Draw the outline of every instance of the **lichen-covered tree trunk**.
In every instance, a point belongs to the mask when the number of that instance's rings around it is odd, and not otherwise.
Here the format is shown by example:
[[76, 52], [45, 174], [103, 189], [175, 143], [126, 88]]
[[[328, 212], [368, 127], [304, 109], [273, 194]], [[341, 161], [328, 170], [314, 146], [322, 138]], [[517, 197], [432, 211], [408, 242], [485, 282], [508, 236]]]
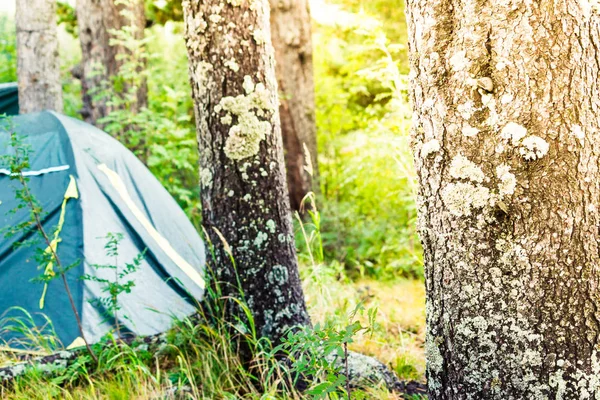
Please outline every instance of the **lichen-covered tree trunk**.
[[600, 26], [596, 6], [584, 0], [499, 1], [407, 0], [407, 14], [410, 35], [411, 95], [415, 111], [414, 130], [414, 152], [419, 181], [419, 227], [424, 249], [427, 296], [427, 376], [431, 399], [598, 399], [600, 395], [600, 184]]
[[[114, 83], [115, 77], [122, 75], [121, 67], [127, 60], [141, 55], [131, 55], [131, 51], [138, 51], [137, 46], [128, 47], [110, 42], [116, 37], [114, 31], [125, 29], [133, 40], [141, 41], [144, 37], [145, 20], [144, 0], [77, 0], [77, 18], [82, 55], [82, 62], [76, 73], [77, 77], [81, 79], [82, 85], [83, 108], [80, 112], [83, 118], [89, 123], [96, 124], [98, 120], [108, 115], [115, 107], [107, 104], [111, 96], [99, 95], [103, 89], [109, 87], [108, 93], [115, 95], [126, 93], [131, 89], [127, 81]], [[138, 85], [134, 88], [136, 94], [135, 101], [126, 102], [128, 109], [135, 112], [147, 105], [147, 86], [145, 78], [141, 78]], [[119, 93], [115, 93], [114, 87], [118, 88]], [[127, 11], [128, 15], [123, 15], [123, 10]], [[141, 65], [136, 72], [141, 73]]]
[[[191, 0], [183, 3], [186, 28], [185, 38], [189, 59], [189, 70], [194, 99], [200, 157], [200, 175], [203, 224], [215, 248], [214, 267], [218, 281], [224, 282], [223, 294], [239, 297], [238, 280], [254, 319], [259, 334], [277, 341], [287, 328], [309, 323], [299, 278], [289, 203], [287, 194], [280, 129], [274, 59], [270, 36], [268, 0]], [[231, 263], [229, 253], [235, 261], [235, 268]]]
[[56, 0], [17, 0], [16, 7], [17, 55], [18, 90], [20, 114], [40, 111], [46, 109], [62, 112], [63, 108], [62, 91], [56, 21]]
[[[270, 16], [272, 40], [275, 51], [276, 65], [276, 73], [279, 85], [280, 105], [279, 109], [284, 148], [289, 195], [292, 209], [299, 210], [303, 199], [308, 192], [317, 190], [318, 174], [315, 105], [310, 12], [308, 0], [270, 0], [271, 12]], [[310, 155], [310, 160], [306, 160], [306, 154]]]

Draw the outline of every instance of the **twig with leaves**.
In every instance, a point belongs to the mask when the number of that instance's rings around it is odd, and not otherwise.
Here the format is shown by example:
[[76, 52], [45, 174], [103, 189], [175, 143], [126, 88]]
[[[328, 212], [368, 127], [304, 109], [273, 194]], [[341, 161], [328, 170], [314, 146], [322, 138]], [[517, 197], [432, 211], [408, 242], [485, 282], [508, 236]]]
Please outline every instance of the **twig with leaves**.
[[51, 240], [44, 227], [41, 221], [41, 215], [43, 211], [39, 203], [31, 193], [28, 184], [29, 178], [22, 173], [30, 167], [29, 158], [30, 149], [14, 131], [11, 127], [10, 132], [10, 144], [15, 154], [3, 157], [7, 163], [11, 171], [10, 180], [17, 180], [21, 185], [21, 189], [17, 189], [16, 196], [20, 201], [18, 208], [29, 207], [30, 219], [26, 224], [21, 224], [18, 228], [26, 229], [32, 226], [42, 237], [47, 247], [45, 251], [41, 254], [41, 265], [56, 265], [58, 274], [53, 271], [49, 273], [45, 270], [43, 275], [38, 279], [46, 284], [51, 280], [60, 277], [62, 281], [71, 307], [74, 314], [79, 332], [92, 359], [97, 363], [98, 359], [86, 339], [81, 319], [73, 298], [66, 275], [69, 270], [78, 264], [78, 263], [65, 268], [56, 251], [58, 241], [57, 233], [55, 239]]
[[[118, 260], [119, 252], [119, 246], [124, 237], [122, 233], [108, 233], [104, 238], [108, 241], [105, 245], [106, 255], [114, 258], [114, 264], [95, 264], [92, 266], [98, 270], [103, 269], [109, 269], [114, 271], [114, 280], [111, 280], [88, 274], [82, 276], [81, 279], [96, 282], [103, 285], [102, 291], [108, 293], [108, 296], [89, 300], [90, 303], [98, 308], [103, 308], [107, 310], [106, 314], [106, 318], [112, 318], [114, 322], [114, 326], [117, 339], [122, 339], [119, 317], [119, 311], [121, 307], [119, 300], [120, 295], [124, 293], [130, 293], [135, 284], [135, 280], [130, 280], [123, 282], [124, 278], [136, 272], [140, 267], [145, 255], [146, 250], [137, 255], [131, 263], [126, 263], [124, 267], [120, 269]], [[121, 315], [122, 318], [129, 319], [127, 315]]]

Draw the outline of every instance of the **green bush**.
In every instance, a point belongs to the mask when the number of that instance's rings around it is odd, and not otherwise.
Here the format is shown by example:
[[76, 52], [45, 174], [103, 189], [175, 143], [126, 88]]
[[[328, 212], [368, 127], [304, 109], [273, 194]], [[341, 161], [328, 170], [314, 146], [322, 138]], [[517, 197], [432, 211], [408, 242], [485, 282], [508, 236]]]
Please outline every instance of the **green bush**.
[[13, 82], [17, 80], [17, 73], [16, 68], [17, 64], [16, 57], [16, 41], [14, 19], [5, 14], [0, 14], [0, 83]]
[[[414, 200], [415, 182], [409, 148], [410, 106], [407, 99], [406, 50], [404, 46], [392, 44], [385, 33], [397, 35], [391, 39], [396, 42], [405, 41], [406, 29], [386, 30], [387, 23], [364, 12], [352, 13], [340, 7], [329, 6], [326, 10], [314, 10], [319, 22], [319, 11], [328, 15], [315, 29], [315, 71], [322, 201], [322, 232], [326, 259], [342, 261], [351, 274], [365, 274], [380, 278], [389, 278], [401, 275], [422, 277], [422, 262], [419, 242], [415, 230], [416, 209]], [[378, 1], [370, 5], [384, 15], [386, 2]], [[348, 8], [356, 7], [359, 2], [347, 0]]]

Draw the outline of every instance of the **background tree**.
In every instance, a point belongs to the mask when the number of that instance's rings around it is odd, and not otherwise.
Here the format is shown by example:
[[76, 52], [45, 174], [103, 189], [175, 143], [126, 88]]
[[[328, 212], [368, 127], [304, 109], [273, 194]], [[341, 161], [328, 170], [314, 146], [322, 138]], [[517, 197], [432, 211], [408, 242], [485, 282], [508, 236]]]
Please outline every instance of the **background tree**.
[[600, 393], [599, 336], [600, 332], [599, 217], [600, 144], [599, 93], [600, 81], [598, 51], [600, 28], [596, 7], [588, 3], [569, 0], [523, 3], [507, 1], [491, 2], [410, 2], [407, 7], [412, 81], [411, 97], [417, 114], [414, 126], [414, 152], [419, 180], [420, 231], [424, 249], [427, 293], [427, 376], [431, 399], [473, 399], [592, 398]]
[[55, 0], [17, 0], [16, 7], [17, 53], [19, 100], [20, 113], [36, 112], [46, 109], [62, 112], [63, 107], [56, 22], [56, 5]]
[[241, 290], [253, 315], [258, 334], [277, 341], [288, 327], [309, 324], [298, 272], [291, 216], [286, 187], [280, 129], [273, 49], [271, 45], [268, 0], [192, 0], [183, 3], [186, 28], [185, 38], [188, 51], [190, 78], [194, 101], [200, 157], [200, 175], [203, 224], [215, 248], [213, 267], [217, 280], [224, 282], [223, 294], [238, 297]]
[[[132, 41], [139, 41], [143, 40], [146, 21], [143, 0], [78, 0], [76, 8], [82, 54], [82, 62], [74, 71], [74, 75], [80, 79], [82, 83], [83, 108], [81, 113], [86, 122], [97, 124], [98, 120], [109, 115], [112, 110], [118, 109], [119, 105], [108, 105], [112, 97], [102, 94], [102, 89], [109, 85], [111, 93], [115, 92], [122, 97], [127, 96], [133, 91], [133, 98], [125, 102], [128, 110], [136, 112], [147, 105], [147, 88], [146, 81], [143, 77], [133, 84], [124, 76], [123, 65], [131, 58], [141, 59], [141, 54], [131, 54], [139, 51], [139, 44]], [[126, 40], [116, 37], [118, 31], [126, 33]], [[144, 65], [134, 66], [139, 77]]]
[[[270, 16], [272, 40], [275, 51], [277, 77], [279, 86], [280, 104], [279, 110], [285, 155], [287, 178], [291, 207], [295, 210], [299, 210], [303, 199], [310, 191], [318, 189], [312, 183], [318, 176], [314, 81], [313, 72], [313, 55], [311, 35], [311, 20], [308, 0], [270, 0], [271, 10]], [[306, 160], [306, 153], [310, 155], [310, 160]], [[313, 170], [306, 170], [307, 165]]]

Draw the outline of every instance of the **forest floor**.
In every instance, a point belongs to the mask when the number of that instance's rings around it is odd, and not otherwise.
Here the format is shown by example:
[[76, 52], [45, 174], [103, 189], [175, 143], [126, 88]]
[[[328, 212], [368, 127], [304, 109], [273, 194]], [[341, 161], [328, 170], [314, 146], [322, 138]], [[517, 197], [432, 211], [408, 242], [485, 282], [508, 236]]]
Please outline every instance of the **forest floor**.
[[[422, 280], [402, 279], [391, 281], [380, 281], [366, 278], [353, 282], [329, 282], [325, 284], [313, 284], [305, 279], [304, 285], [310, 313], [314, 323], [337, 317], [342, 319], [348, 315], [360, 301], [368, 308], [377, 307], [376, 327], [374, 335], [358, 334], [350, 348], [355, 351], [375, 357], [393, 369], [401, 380], [424, 380], [425, 362], [424, 350], [425, 330], [425, 288]], [[366, 323], [366, 315], [359, 318], [362, 323]]]
[[[75, 381], [65, 384], [64, 380], [49, 380], [40, 375], [31, 375], [6, 391], [0, 387], [0, 398], [20, 400], [42, 399], [108, 399], [112, 400], [185, 398], [204, 399], [212, 398], [227, 399], [280, 399], [278, 395], [273, 396], [267, 393], [248, 393], [248, 381], [227, 345], [229, 339], [221, 331], [215, 332], [214, 336], [197, 340], [198, 331], [184, 323], [173, 330], [175, 352], [179, 354], [175, 359], [179, 366], [173, 364], [174, 360], [164, 362], [142, 361], [141, 356], [118, 351], [112, 355], [108, 353], [104, 362], [108, 366], [112, 357], [117, 361], [110, 367], [105, 367], [105, 372], [81, 371], [68, 373]], [[357, 321], [364, 325], [369, 325], [367, 312], [352, 314], [359, 304], [364, 306], [363, 310], [377, 309], [375, 328], [372, 334], [358, 333], [349, 346], [354, 351], [375, 357], [392, 369], [402, 381], [424, 381], [425, 358], [424, 353], [425, 315], [424, 285], [421, 279], [401, 279], [386, 281], [364, 278], [353, 281], [321, 274], [314, 268], [303, 266], [301, 270], [306, 298], [313, 323], [323, 324], [327, 321], [341, 327]], [[353, 399], [399, 400], [401, 395], [379, 388], [353, 393]], [[183, 381], [195, 389], [186, 397], [164, 397], [173, 388], [170, 383]], [[292, 394], [284, 399], [301, 399], [314, 397]], [[183, 341], [176, 345], [178, 335], [184, 337]], [[329, 396], [324, 398], [335, 400], [342, 397]], [[418, 395], [407, 399], [422, 399]], [[214, 379], [210, 384], [205, 380]]]

